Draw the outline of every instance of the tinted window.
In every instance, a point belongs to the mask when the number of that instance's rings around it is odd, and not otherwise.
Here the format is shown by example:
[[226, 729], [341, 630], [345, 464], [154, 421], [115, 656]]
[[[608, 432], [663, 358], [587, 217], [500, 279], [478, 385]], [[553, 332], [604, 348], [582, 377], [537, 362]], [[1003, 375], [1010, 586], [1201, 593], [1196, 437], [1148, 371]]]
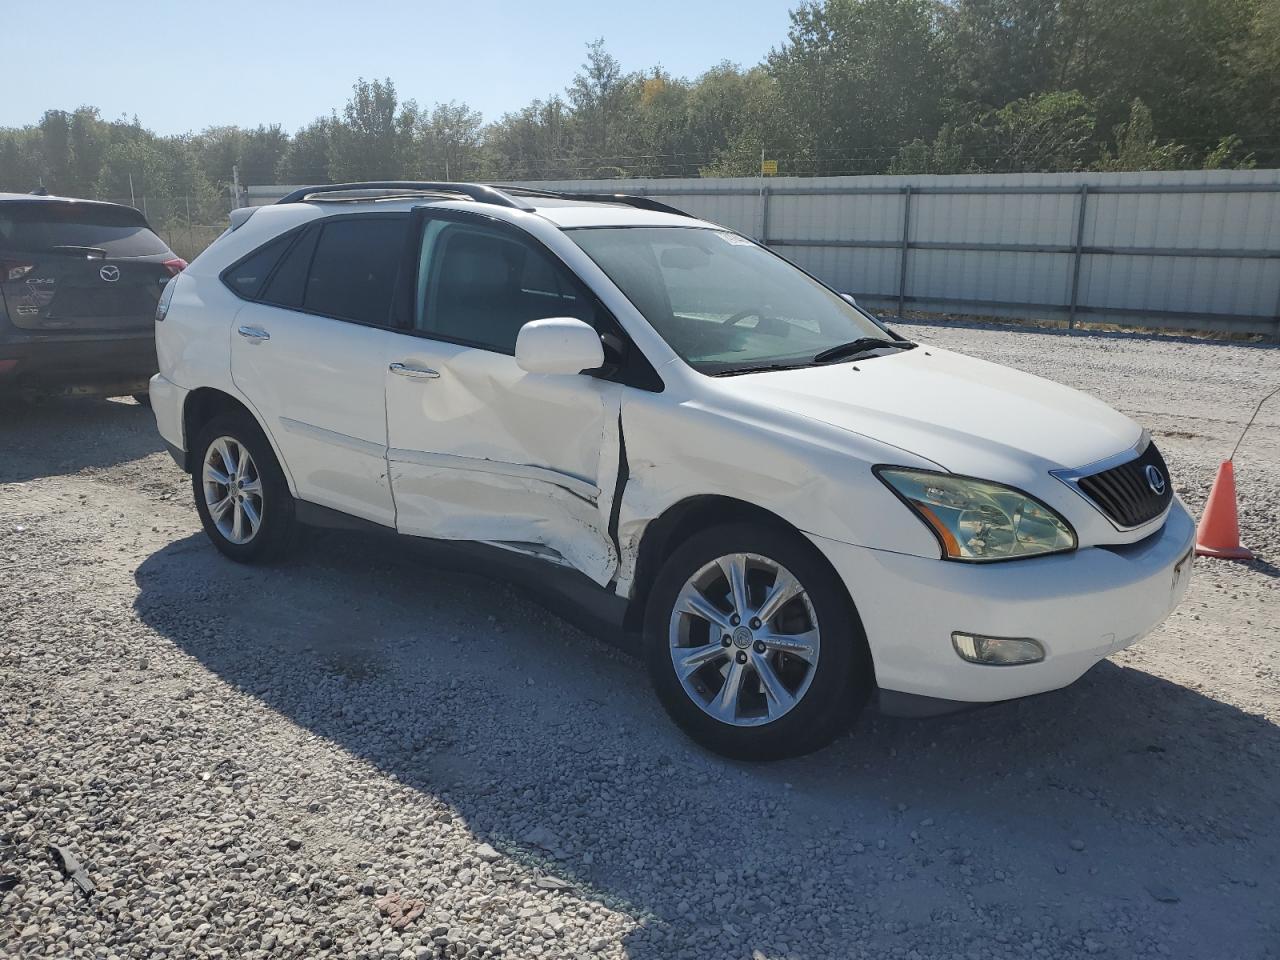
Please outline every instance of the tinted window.
[[170, 253], [169, 248], [149, 227], [143, 215], [132, 208], [102, 204], [56, 201], [18, 201], [0, 203], [0, 246], [23, 251], [51, 251], [61, 247], [93, 247], [103, 249], [107, 256], [115, 258], [138, 257]]
[[263, 285], [280, 256], [293, 237], [287, 236], [273, 240], [224, 273], [224, 281], [236, 294], [249, 299], [257, 298], [261, 292]]
[[303, 232], [289, 250], [267, 286], [262, 298], [271, 303], [283, 306], [294, 307], [302, 306], [306, 283], [320, 228], [312, 227]]
[[566, 269], [533, 244], [509, 232], [482, 225], [438, 220], [426, 224], [419, 270], [419, 300], [415, 314], [415, 329], [450, 339], [513, 355], [517, 333], [524, 323], [538, 318], [572, 316], [594, 324], [594, 303], [581, 292]]
[[322, 227], [311, 263], [302, 304], [305, 309], [337, 318], [372, 324], [387, 324], [408, 218], [382, 218], [362, 216], [328, 223]]

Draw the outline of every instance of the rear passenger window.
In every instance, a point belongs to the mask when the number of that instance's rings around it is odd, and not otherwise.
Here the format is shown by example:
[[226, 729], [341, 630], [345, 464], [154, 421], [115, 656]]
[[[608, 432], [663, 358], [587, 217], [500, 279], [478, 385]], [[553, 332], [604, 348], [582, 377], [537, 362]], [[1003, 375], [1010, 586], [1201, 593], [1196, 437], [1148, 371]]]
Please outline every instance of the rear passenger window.
[[255, 299], [261, 294], [265, 281], [292, 237], [286, 236], [274, 240], [265, 245], [225, 273], [223, 280], [237, 295], [249, 299]]
[[393, 218], [361, 216], [327, 223], [321, 229], [307, 276], [302, 302], [303, 309], [337, 318], [377, 325], [387, 325], [408, 221], [406, 217]]
[[317, 226], [306, 230], [285, 256], [262, 294], [262, 299], [272, 304], [287, 307], [298, 308], [302, 306], [308, 273], [320, 231]]

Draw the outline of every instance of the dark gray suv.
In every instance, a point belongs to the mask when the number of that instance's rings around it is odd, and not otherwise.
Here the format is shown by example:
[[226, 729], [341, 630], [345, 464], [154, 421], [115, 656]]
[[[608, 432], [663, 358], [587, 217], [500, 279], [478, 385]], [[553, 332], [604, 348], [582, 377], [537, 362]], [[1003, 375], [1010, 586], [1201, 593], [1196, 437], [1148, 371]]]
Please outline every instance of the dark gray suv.
[[0, 393], [89, 393], [109, 395], [134, 394], [144, 401], [148, 378], [157, 371], [154, 337], [155, 308], [165, 284], [186, 266], [134, 208], [110, 203], [45, 196], [0, 193]]

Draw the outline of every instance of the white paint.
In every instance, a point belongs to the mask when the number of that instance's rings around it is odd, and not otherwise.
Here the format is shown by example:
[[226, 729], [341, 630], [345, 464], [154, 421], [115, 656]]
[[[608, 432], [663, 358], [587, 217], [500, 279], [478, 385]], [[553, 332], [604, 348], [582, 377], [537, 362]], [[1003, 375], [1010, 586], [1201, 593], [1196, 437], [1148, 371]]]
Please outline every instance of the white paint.
[[516, 363], [525, 371], [538, 374], [573, 375], [585, 370], [601, 367], [605, 361], [602, 343], [599, 335], [591, 326], [579, 319], [567, 317], [539, 319], [524, 324], [518, 332], [515, 350]]
[[[879, 685], [886, 689], [941, 698], [980, 702], [1008, 699], [1067, 686], [1105, 656], [1135, 642], [1159, 625], [1182, 599], [1190, 580], [1189, 570], [1175, 581], [1171, 569], [1192, 550], [1195, 524], [1177, 500], [1159, 534], [1122, 554], [1095, 548], [1010, 563], [983, 565], [936, 562], [884, 551], [855, 547], [818, 537], [810, 537], [848, 584], [860, 584], [881, 602], [863, 603], [858, 608], [871, 645]], [[1048, 653], [1044, 662], [1012, 668], [967, 664], [952, 653], [950, 635], [953, 629], [1004, 637], [1035, 637]]]
[[[959, 699], [992, 700], [1062, 686], [1116, 646], [1151, 630], [1181, 594], [1170, 573], [1194, 534], [1182, 505], [1137, 531], [1118, 533], [1093, 505], [1048, 471], [1078, 467], [1131, 448], [1141, 433], [1137, 424], [1089, 396], [1041, 379], [932, 347], [823, 367], [709, 379], [686, 366], [602, 272], [559, 228], [594, 223], [712, 227], [692, 219], [616, 206], [552, 206], [535, 213], [486, 205], [483, 214], [514, 223], [540, 240], [595, 292], [665, 382], [662, 393], [639, 390], [581, 374], [532, 373], [526, 368], [553, 369], [547, 344], [516, 357], [404, 333], [355, 325], [240, 301], [216, 278], [221, 269], [278, 233], [308, 218], [370, 207], [345, 203], [266, 207], [208, 250], [179, 278], [168, 320], [157, 328], [161, 371], [154, 393], [158, 426], [167, 440], [183, 448], [181, 405], [187, 390], [212, 386], [246, 402], [271, 439], [297, 496], [421, 536], [491, 542], [570, 565], [625, 596], [633, 589], [637, 553], [648, 525], [683, 500], [714, 494], [760, 506], [809, 536], [842, 576], [867, 628], [880, 682], [891, 689]], [[1082, 548], [1071, 554], [983, 566], [942, 562], [933, 534], [871, 473], [877, 463], [947, 470], [1016, 486], [1053, 507], [1075, 527]], [[1050, 656], [1035, 667], [996, 669], [963, 663], [950, 649], [950, 630], [1042, 638]], [[267, 331], [272, 339], [253, 343], [235, 332], [244, 324]], [[625, 440], [628, 476], [617, 505], [621, 441]], [[376, 210], [409, 210], [423, 201], [384, 201]], [[477, 203], [449, 201], [434, 206], [476, 211]], [[396, 375], [393, 363], [419, 371], [416, 377]], [[617, 507], [616, 545], [608, 521]], [[1123, 553], [1094, 548], [1130, 543]]]
[[[303, 499], [387, 526], [395, 523], [395, 512], [387, 476], [384, 396], [388, 359], [400, 334], [258, 303], [243, 302], [229, 332], [232, 379], [272, 434], [284, 462], [290, 465], [296, 494]], [[264, 331], [271, 339], [260, 342], [240, 336], [240, 327]]]
[[396, 335], [403, 349], [397, 360], [438, 370], [438, 379], [421, 380], [389, 375], [385, 378], [385, 401], [397, 529], [407, 534], [452, 539], [527, 541], [547, 545], [603, 585], [615, 571], [618, 558], [608, 537], [608, 508], [601, 509], [600, 490], [613, 488], [617, 473], [616, 434], [621, 387], [586, 376], [551, 376], [524, 372], [511, 356], [425, 338]]

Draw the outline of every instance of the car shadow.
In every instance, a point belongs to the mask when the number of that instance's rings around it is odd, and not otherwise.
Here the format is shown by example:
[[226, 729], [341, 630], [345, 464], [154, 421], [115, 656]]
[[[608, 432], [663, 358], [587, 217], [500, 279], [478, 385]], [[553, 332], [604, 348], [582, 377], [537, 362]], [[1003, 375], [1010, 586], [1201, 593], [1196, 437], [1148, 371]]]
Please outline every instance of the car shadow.
[[37, 478], [74, 474], [85, 468], [107, 468], [143, 457], [163, 449], [151, 410], [129, 398], [53, 398], [29, 402], [11, 397], [0, 397], [0, 482], [23, 482]]
[[[224, 560], [199, 533], [149, 555], [136, 571], [138, 617], [222, 680], [414, 790], [448, 803], [476, 836], [531, 869], [563, 878], [581, 897], [624, 910], [639, 920], [624, 944], [632, 958], [794, 956], [852, 953], [869, 956], [943, 953], [963, 942], [969, 956], [1006, 953], [995, 938], [1015, 914], [1026, 936], [1056, 937], [1068, 954], [1083, 953], [1084, 938], [1122, 949], [1117, 908], [1179, 956], [1213, 956], [1221, 946], [1262, 944], [1263, 904], [1280, 902], [1274, 865], [1280, 858], [1280, 730], [1264, 719], [1154, 675], [1104, 662], [1067, 690], [927, 722], [867, 716], [851, 735], [811, 757], [770, 764], [739, 764], [706, 753], [687, 741], [662, 715], [638, 661], [580, 632], [505, 584], [451, 570], [398, 542], [351, 532], [316, 532], [298, 557], [279, 566], [248, 568]], [[1178, 908], [1157, 900], [1153, 888], [1181, 899]]]

